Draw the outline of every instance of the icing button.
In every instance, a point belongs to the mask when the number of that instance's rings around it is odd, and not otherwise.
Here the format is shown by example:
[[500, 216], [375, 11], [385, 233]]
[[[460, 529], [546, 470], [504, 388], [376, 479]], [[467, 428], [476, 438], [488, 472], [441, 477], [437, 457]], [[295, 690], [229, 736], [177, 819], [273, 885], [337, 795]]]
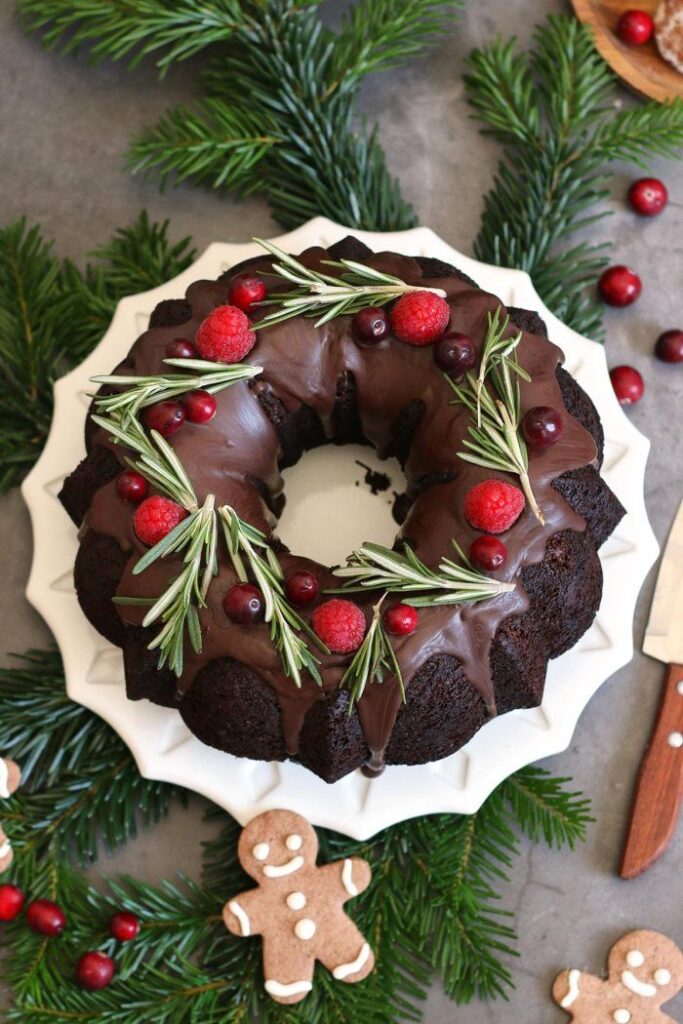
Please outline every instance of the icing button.
[[286, 898], [287, 906], [292, 910], [297, 911], [303, 909], [306, 904], [306, 898], [304, 894], [300, 892], [291, 892]]
[[300, 939], [305, 941], [311, 939], [314, 935], [316, 931], [316, 925], [311, 919], [303, 918], [296, 922], [294, 929], [295, 935]]
[[672, 748], [677, 749], [683, 747], [683, 733], [675, 731], [668, 736], [668, 743]]
[[631, 1020], [631, 1016], [630, 1012], [626, 1009], [616, 1009], [613, 1014], [613, 1018], [616, 1024], [628, 1024]]

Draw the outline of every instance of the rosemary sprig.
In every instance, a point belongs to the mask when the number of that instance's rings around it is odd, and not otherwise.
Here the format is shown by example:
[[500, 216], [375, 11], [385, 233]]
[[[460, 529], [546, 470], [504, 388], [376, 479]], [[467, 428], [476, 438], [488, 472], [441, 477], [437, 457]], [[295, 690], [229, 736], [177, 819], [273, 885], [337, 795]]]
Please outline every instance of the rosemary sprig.
[[409, 545], [404, 544], [403, 553], [396, 552], [377, 544], [366, 542], [350, 556], [346, 566], [335, 569], [335, 574], [348, 580], [338, 592], [353, 590], [376, 589], [402, 594], [404, 602], [415, 607], [427, 607], [468, 603], [495, 597], [514, 590], [515, 584], [496, 580], [472, 568], [457, 543], [452, 541], [459, 563], [443, 556], [436, 573], [428, 568], [418, 557]]
[[263, 533], [242, 520], [232, 508], [226, 505], [217, 510], [222, 523], [228, 552], [238, 579], [246, 581], [250, 570], [263, 595], [265, 604], [264, 618], [271, 626], [271, 637], [281, 658], [285, 674], [292, 678], [297, 687], [301, 687], [301, 670], [306, 669], [320, 686], [322, 681], [318, 667], [319, 661], [310, 651], [305, 641], [298, 633], [303, 632], [325, 653], [329, 653], [328, 649], [286, 600], [282, 586], [283, 573], [281, 565]]
[[362, 643], [340, 682], [340, 687], [349, 689], [351, 696], [349, 710], [350, 714], [354, 705], [362, 696], [368, 683], [382, 683], [386, 674], [397, 676], [402, 698], [405, 702], [405, 690], [401, 671], [392, 644], [383, 624], [381, 613], [381, 606], [386, 596], [386, 592], [373, 608], [373, 618]]
[[491, 371], [508, 367], [528, 382], [531, 378], [522, 367], [511, 357], [522, 338], [522, 331], [510, 337], [505, 337], [511, 319], [507, 314], [501, 324], [501, 307], [497, 307], [494, 313], [487, 313], [488, 326], [482, 349], [479, 370], [477, 377], [477, 425], [481, 427], [481, 400], [486, 378]]
[[136, 416], [141, 408], [162, 401], [172, 399], [194, 390], [202, 389], [214, 394], [240, 381], [250, 379], [262, 372], [262, 367], [245, 364], [222, 364], [194, 359], [165, 359], [168, 365], [197, 372], [182, 374], [172, 374], [152, 376], [129, 376], [109, 375], [90, 378], [93, 383], [119, 387], [123, 389], [114, 394], [95, 398], [96, 408], [105, 413], [123, 411], [126, 419]]
[[270, 242], [255, 237], [254, 240], [278, 260], [273, 265], [273, 273], [295, 285], [294, 289], [264, 301], [261, 305], [278, 305], [278, 309], [254, 324], [254, 329], [259, 330], [298, 315], [318, 316], [315, 326], [320, 326], [339, 315], [355, 313], [369, 305], [381, 306], [409, 292], [430, 291], [442, 297], [447, 296], [444, 290], [409, 285], [397, 278], [351, 260], [324, 261], [325, 265], [341, 270], [341, 275], [336, 277], [318, 272], [308, 268]]

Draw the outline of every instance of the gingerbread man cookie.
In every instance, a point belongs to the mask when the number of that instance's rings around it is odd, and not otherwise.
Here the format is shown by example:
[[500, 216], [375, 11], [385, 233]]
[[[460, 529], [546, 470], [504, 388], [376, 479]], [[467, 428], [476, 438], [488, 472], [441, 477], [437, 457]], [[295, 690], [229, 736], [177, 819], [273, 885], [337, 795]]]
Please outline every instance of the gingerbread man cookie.
[[[12, 760], [0, 758], [0, 799], [7, 799], [18, 789], [21, 778], [20, 770], [17, 764]], [[8, 869], [13, 861], [13, 853], [10, 841], [0, 824], [0, 874]]]
[[237, 936], [261, 935], [263, 939], [263, 962], [266, 992], [277, 1002], [291, 1004], [299, 1002], [311, 991], [315, 960], [321, 961], [335, 979], [349, 983], [361, 981], [374, 967], [374, 955], [367, 941], [344, 911], [343, 904], [367, 888], [371, 877], [370, 867], [365, 860], [356, 857], [318, 867], [316, 863], [318, 844], [316, 833], [306, 819], [290, 811], [273, 809], [256, 817], [243, 829], [238, 846], [238, 856], [243, 867], [258, 883], [258, 887], [235, 896], [224, 907], [223, 916], [226, 927]]
[[553, 999], [571, 1015], [575, 1024], [675, 1024], [674, 1020], [661, 1012], [661, 1006], [675, 996], [683, 985], [683, 954], [676, 944], [665, 936], [651, 931], [639, 930], [628, 933], [614, 944], [608, 957], [608, 979], [604, 980], [577, 970], [564, 971], [556, 978], [553, 988]]

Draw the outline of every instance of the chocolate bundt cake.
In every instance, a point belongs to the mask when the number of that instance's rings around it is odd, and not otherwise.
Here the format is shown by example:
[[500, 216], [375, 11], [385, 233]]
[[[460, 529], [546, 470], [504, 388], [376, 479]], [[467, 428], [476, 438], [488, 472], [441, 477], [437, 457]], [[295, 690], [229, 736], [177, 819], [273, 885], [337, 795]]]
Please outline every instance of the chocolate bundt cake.
[[[515, 584], [508, 592], [471, 603], [421, 607], [413, 632], [390, 638], [406, 694], [395, 673], [369, 683], [356, 703], [340, 683], [354, 655], [314, 651], [320, 662], [320, 683], [304, 670], [300, 688], [286, 674], [266, 621], [236, 622], [227, 616], [223, 599], [239, 579], [223, 548], [203, 607], [199, 607], [200, 645], [185, 642], [183, 670], [178, 678], [149, 646], [160, 627], [141, 625], [149, 605], [178, 575], [182, 561], [172, 553], [135, 575], [135, 565], [148, 549], [134, 530], [135, 503], [122, 498], [117, 482], [131, 453], [88, 415], [86, 427], [87, 456], [64, 483], [60, 500], [81, 531], [74, 578], [82, 610], [98, 631], [123, 650], [128, 698], [176, 708], [191, 731], [205, 743], [241, 757], [268, 760], [293, 758], [330, 783], [361, 766], [378, 771], [383, 764], [417, 764], [445, 757], [460, 748], [493, 716], [541, 702], [548, 660], [570, 649], [590, 626], [601, 599], [602, 579], [597, 550], [623, 516], [623, 508], [599, 475], [604, 437], [594, 404], [562, 366], [562, 352], [547, 339], [545, 326], [535, 312], [509, 307], [510, 334], [522, 333], [514, 357], [531, 379], [520, 379], [521, 411], [547, 406], [561, 414], [562, 434], [552, 447], [529, 447], [529, 479], [545, 521], [541, 523], [528, 504], [503, 537], [508, 559], [491, 577]], [[307, 624], [342, 580], [301, 553], [289, 553], [274, 534], [284, 500], [281, 471], [317, 445], [356, 443], [372, 445], [382, 457], [395, 456], [403, 467], [408, 487], [395, 504], [400, 538], [432, 570], [453, 553], [453, 540], [467, 553], [480, 533], [465, 517], [465, 498], [475, 485], [490, 479], [519, 483], [514, 477], [461, 459], [473, 414], [454, 395], [434, 357], [434, 345], [407, 345], [390, 333], [372, 345], [359, 340], [350, 315], [339, 315], [321, 326], [301, 315], [257, 331], [255, 344], [244, 360], [263, 371], [216, 394], [217, 411], [211, 422], [186, 422], [168, 439], [202, 503], [209, 493], [264, 535], [286, 578], [305, 569], [319, 581], [319, 597], [296, 611]], [[351, 259], [424, 289], [442, 289], [450, 307], [449, 331], [468, 335], [480, 354], [490, 316], [502, 303], [458, 270], [435, 259], [373, 252], [349, 237], [328, 249], [310, 248], [298, 260], [307, 267], [332, 273], [323, 260]], [[273, 258], [268, 254], [230, 269], [217, 280], [194, 282], [182, 299], [161, 302], [115, 374], [133, 376], [169, 374], [164, 362], [169, 344], [181, 337], [191, 344], [211, 311], [228, 303], [229, 286], [239, 274], [259, 275], [271, 299], [283, 290], [283, 280], [272, 274]], [[377, 592], [350, 594], [370, 623]], [[250, 309], [255, 324], [273, 308], [266, 305]], [[117, 393], [110, 382], [100, 393]], [[137, 605], [113, 600], [137, 598]]]

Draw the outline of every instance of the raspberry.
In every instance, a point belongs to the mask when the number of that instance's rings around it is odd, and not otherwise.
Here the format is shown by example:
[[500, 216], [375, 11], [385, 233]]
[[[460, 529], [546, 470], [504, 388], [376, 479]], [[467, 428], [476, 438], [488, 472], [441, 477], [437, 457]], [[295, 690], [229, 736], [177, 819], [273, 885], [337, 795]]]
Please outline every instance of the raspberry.
[[332, 652], [343, 654], [351, 653], [357, 650], [363, 640], [366, 629], [366, 622], [363, 613], [359, 607], [351, 601], [342, 599], [331, 599], [316, 608], [312, 616], [312, 627], [318, 636]]
[[256, 340], [256, 335], [245, 313], [235, 306], [226, 305], [215, 308], [201, 324], [196, 334], [195, 343], [200, 355], [207, 360], [228, 363], [240, 362], [252, 349]]
[[502, 481], [491, 479], [477, 484], [470, 489], [465, 499], [465, 515], [471, 526], [491, 534], [503, 533], [513, 525], [523, 511], [525, 504], [524, 494], [517, 487]]
[[444, 299], [431, 292], [424, 291], [406, 293], [397, 301], [390, 314], [391, 328], [396, 337], [405, 343], [421, 347], [432, 343], [441, 337], [449, 323], [450, 315], [450, 307]]
[[167, 498], [160, 496], [153, 496], [144, 500], [137, 508], [134, 518], [134, 526], [136, 534], [143, 543], [151, 547], [158, 543], [187, 516], [187, 512], [179, 505]]

